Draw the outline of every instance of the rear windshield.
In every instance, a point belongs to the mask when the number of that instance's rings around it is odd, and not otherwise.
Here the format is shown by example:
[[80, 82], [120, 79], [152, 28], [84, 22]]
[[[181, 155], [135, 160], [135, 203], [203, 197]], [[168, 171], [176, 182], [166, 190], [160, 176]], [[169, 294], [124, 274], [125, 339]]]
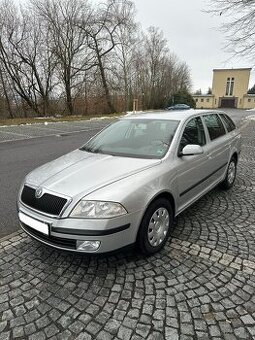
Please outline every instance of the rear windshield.
[[124, 119], [112, 124], [97, 135], [84, 145], [81, 149], [87, 152], [109, 154], [115, 156], [147, 158], [163, 158], [169, 148], [179, 122], [178, 120], [136, 119]]

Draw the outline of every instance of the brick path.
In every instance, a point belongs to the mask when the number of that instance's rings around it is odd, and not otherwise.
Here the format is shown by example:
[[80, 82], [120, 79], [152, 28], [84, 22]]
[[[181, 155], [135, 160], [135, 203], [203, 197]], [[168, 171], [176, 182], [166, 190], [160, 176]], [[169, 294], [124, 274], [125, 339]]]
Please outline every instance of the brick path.
[[255, 166], [255, 151], [254, 147], [255, 121], [251, 121], [243, 130], [244, 139], [236, 183], [233, 189], [227, 192], [215, 189], [178, 217], [172, 235], [164, 250], [154, 256], [146, 258], [134, 252], [117, 254], [113, 256], [89, 257], [52, 250], [32, 240], [22, 232], [0, 241], [0, 339], [58, 339], [139, 340], [212, 339], [216, 340], [255, 339], [255, 246], [254, 242], [255, 228]]

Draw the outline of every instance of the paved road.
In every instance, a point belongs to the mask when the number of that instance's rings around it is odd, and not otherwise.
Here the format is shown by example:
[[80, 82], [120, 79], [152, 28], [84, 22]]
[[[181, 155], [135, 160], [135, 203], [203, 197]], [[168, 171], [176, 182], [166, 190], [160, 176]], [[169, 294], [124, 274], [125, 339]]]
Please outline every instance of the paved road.
[[[6, 142], [0, 143], [0, 185], [1, 189], [0, 220], [0, 237], [4, 236], [19, 229], [16, 210], [16, 200], [19, 188], [23, 180], [25, 175], [36, 167], [56, 158], [80, 146], [102, 128], [110, 122], [108, 121], [104, 121], [94, 126], [92, 126], [88, 123], [85, 131], [77, 133], [50, 136], [41, 138], [37, 138], [18, 140], [11, 142]], [[12, 127], [22, 129], [27, 127]], [[0, 133], [0, 140], [1, 138], [1, 131]]]
[[64, 136], [75, 133], [80, 132], [84, 132], [89, 131], [95, 129], [95, 130], [100, 129], [112, 120], [106, 119], [93, 119], [88, 121], [84, 120], [85, 121], [63, 122], [49, 122], [35, 124], [6, 126], [0, 126], [0, 143], [3, 142], [14, 141], [35, 138], [51, 136]]
[[[255, 246], [254, 242], [255, 228], [255, 192], [254, 188], [255, 168], [255, 152], [254, 145], [255, 121], [251, 121], [243, 131], [244, 142], [238, 170], [237, 180], [234, 188], [227, 192], [222, 191], [216, 188], [179, 216], [171, 238], [167, 243], [165, 249], [153, 256], [145, 258], [134, 252], [118, 254], [114, 256], [88, 257], [50, 249], [29, 238], [22, 232], [0, 241], [0, 339], [57, 340], [146, 340], [189, 340], [196, 339], [225, 340], [255, 339]], [[65, 140], [54, 140], [33, 146], [38, 154], [43, 152], [47, 144], [51, 149], [55, 142], [59, 151]], [[18, 153], [12, 148], [13, 152], [13, 164]], [[20, 164], [21, 156], [15, 164]], [[24, 160], [23, 165], [28, 166]]]

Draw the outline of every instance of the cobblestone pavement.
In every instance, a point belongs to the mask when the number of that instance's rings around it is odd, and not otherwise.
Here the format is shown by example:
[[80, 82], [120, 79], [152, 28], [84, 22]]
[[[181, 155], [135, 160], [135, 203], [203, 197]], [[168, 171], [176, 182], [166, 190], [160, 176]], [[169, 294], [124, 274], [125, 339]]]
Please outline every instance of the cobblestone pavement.
[[97, 120], [89, 120], [69, 122], [57, 122], [41, 123], [26, 125], [0, 126], [0, 143], [2, 142], [35, 138], [55, 135], [59, 135], [59, 136], [68, 134], [73, 133], [87, 131], [97, 131], [101, 129], [110, 123], [113, 119], [101, 119]]
[[0, 339], [58, 339], [139, 340], [212, 339], [216, 340], [255, 339], [255, 246], [254, 242], [255, 226], [255, 169], [255, 152], [254, 145], [255, 121], [251, 121], [243, 130], [244, 140], [236, 184], [232, 190], [224, 192], [216, 188], [178, 217], [172, 236], [164, 249], [160, 253], [146, 258], [134, 252], [119, 253], [111, 256], [89, 257], [52, 250], [29, 238], [22, 232], [0, 241]]

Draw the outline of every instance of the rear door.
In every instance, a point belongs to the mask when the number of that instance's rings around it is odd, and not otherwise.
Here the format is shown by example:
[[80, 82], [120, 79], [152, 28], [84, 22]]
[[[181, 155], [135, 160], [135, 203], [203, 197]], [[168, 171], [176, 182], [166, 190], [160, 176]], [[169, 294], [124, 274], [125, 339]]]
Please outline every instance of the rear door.
[[210, 172], [209, 174], [211, 179], [211, 183], [214, 184], [220, 180], [223, 176], [225, 172], [226, 168], [228, 164], [230, 153], [230, 142], [227, 137], [226, 130], [218, 114], [213, 114], [203, 115], [203, 120], [206, 127], [206, 131], [209, 137], [209, 142], [207, 146], [208, 163], [210, 168]]

